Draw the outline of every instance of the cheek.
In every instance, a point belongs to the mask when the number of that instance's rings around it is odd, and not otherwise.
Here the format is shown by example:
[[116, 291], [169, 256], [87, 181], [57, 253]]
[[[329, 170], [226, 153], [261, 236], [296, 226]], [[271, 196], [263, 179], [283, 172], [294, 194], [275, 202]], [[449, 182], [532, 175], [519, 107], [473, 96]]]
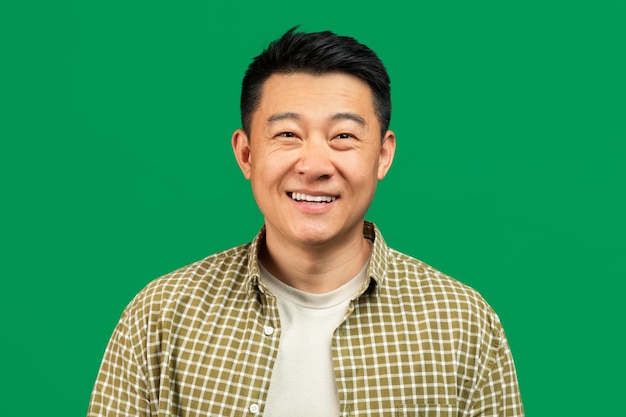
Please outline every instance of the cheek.
[[272, 159], [264, 159], [253, 160], [251, 167], [250, 179], [254, 193], [258, 193], [259, 197], [263, 197], [263, 193], [267, 194], [272, 187], [276, 187], [289, 175], [289, 165], [279, 159], [274, 158]]
[[339, 166], [340, 166], [345, 178], [352, 183], [366, 185], [376, 182], [379, 174], [379, 167], [378, 160], [373, 158], [358, 158], [346, 158], [338, 162]]

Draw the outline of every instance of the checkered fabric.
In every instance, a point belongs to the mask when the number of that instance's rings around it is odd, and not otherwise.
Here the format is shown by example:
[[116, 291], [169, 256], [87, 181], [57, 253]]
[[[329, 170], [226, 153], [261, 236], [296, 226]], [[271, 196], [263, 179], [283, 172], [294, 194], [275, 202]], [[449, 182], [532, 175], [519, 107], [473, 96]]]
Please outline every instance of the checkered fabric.
[[[90, 401], [88, 416], [262, 416], [274, 361], [277, 355], [281, 331], [276, 299], [260, 281], [257, 255], [264, 236], [263, 228], [251, 243], [216, 254], [155, 280], [139, 293], [124, 311], [107, 347]], [[342, 416], [524, 416], [511, 352], [498, 317], [477, 292], [419, 261], [387, 247], [379, 231], [372, 223], [365, 222], [364, 237], [373, 242], [368, 279], [352, 302], [341, 325], [335, 330], [331, 347]]]

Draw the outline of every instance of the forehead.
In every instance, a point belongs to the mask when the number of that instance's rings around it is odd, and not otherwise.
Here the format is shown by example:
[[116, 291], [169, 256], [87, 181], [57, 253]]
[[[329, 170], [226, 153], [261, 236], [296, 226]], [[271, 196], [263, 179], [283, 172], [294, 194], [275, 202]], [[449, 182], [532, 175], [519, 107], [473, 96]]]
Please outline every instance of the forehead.
[[295, 73], [275, 73], [268, 78], [263, 85], [260, 101], [255, 114], [255, 118], [259, 117], [266, 118], [275, 113], [290, 112], [312, 117], [323, 117], [339, 112], [350, 112], [359, 114], [365, 121], [375, 117], [373, 95], [371, 89], [367, 83], [359, 78], [345, 73], [333, 72], [319, 75], [297, 72]]

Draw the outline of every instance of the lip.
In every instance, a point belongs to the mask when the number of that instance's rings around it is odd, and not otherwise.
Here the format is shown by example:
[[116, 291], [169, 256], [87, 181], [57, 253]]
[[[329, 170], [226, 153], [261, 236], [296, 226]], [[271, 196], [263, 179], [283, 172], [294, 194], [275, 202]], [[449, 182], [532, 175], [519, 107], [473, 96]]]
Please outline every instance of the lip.
[[302, 189], [293, 189], [295, 190], [290, 190], [286, 193], [289, 198], [291, 198], [293, 194], [303, 194], [307, 196], [316, 197], [331, 197], [335, 199], [335, 200], [339, 198], [339, 196], [337, 193], [325, 191], [314, 191]]
[[[339, 199], [338, 194], [321, 191], [299, 190], [295, 190], [285, 193], [292, 205], [299, 211], [306, 214], [323, 214], [329, 212], [336, 204]], [[299, 194], [304, 194], [313, 197], [334, 197], [333, 201], [320, 202], [300, 201], [295, 200], [291, 197], [294, 193]]]

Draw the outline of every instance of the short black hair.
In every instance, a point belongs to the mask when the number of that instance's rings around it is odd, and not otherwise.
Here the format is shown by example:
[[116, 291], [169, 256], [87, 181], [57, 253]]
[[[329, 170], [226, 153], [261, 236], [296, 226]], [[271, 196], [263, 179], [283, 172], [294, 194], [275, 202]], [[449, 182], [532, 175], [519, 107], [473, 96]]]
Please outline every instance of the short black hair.
[[351, 37], [337, 35], [330, 31], [308, 33], [296, 32], [298, 25], [287, 31], [282, 37], [274, 41], [259, 55], [254, 58], [247, 70], [243, 79], [240, 106], [242, 128], [250, 135], [252, 114], [258, 106], [261, 98], [264, 83], [273, 73], [282, 73], [286, 74], [299, 72], [317, 75], [333, 72], [340, 72], [355, 76], [366, 82], [372, 90], [374, 108], [381, 127], [381, 138], [386, 134], [391, 118], [391, 106], [390, 79], [386, 69], [379, 57], [369, 48]]

